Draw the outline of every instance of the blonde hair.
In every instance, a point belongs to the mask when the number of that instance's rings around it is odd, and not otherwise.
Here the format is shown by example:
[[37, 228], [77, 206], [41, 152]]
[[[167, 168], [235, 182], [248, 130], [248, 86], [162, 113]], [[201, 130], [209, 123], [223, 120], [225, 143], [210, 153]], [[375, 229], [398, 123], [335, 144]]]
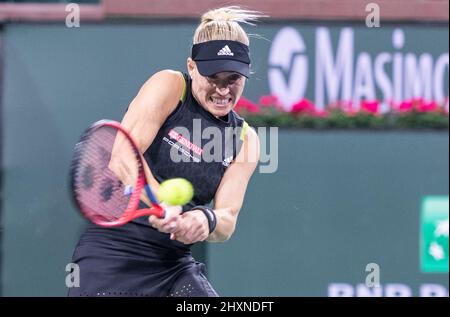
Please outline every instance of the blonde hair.
[[195, 32], [193, 39], [193, 44], [196, 44], [213, 40], [226, 40], [237, 41], [249, 46], [249, 37], [239, 23], [243, 23], [252, 25], [261, 17], [266, 17], [259, 12], [242, 9], [238, 6], [229, 6], [208, 11], [202, 15], [200, 23]]

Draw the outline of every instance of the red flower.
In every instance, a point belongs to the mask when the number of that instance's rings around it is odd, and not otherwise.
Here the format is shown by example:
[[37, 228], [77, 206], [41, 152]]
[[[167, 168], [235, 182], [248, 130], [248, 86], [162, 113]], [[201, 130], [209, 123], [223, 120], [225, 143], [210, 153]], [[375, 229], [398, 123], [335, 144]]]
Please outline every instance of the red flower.
[[235, 111], [239, 113], [246, 112], [253, 113], [257, 113], [260, 111], [259, 106], [253, 103], [249, 100], [244, 97], [241, 97], [238, 101], [234, 108]]
[[417, 110], [420, 112], [433, 112], [438, 110], [438, 106], [436, 102], [434, 101], [427, 102], [423, 101], [417, 105]]
[[307, 99], [302, 99], [293, 105], [290, 112], [294, 114], [305, 113], [314, 113], [315, 109], [315, 105], [310, 101]]
[[397, 111], [401, 113], [409, 112], [413, 110], [413, 101], [411, 100], [404, 100], [406, 101], [402, 101], [397, 107]]
[[278, 97], [274, 95], [263, 95], [265, 96], [261, 96], [259, 100], [259, 104], [263, 106], [271, 106], [278, 103]]
[[276, 110], [281, 111], [283, 112], [284, 110], [282, 105], [279, 100], [277, 96], [273, 95], [263, 95], [265, 96], [261, 96], [259, 100], [259, 105], [265, 107], [274, 107]]
[[380, 109], [378, 100], [368, 101], [362, 100], [360, 104], [360, 108], [362, 111], [377, 115], [378, 114], [379, 114]]

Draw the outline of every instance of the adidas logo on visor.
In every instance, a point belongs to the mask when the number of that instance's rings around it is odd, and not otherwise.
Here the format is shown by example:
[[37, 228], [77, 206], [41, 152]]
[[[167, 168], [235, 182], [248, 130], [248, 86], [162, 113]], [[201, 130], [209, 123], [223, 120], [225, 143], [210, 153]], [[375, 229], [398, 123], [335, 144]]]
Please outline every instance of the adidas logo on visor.
[[228, 45], [225, 46], [216, 54], [220, 56], [223, 55], [234, 56], [234, 54], [230, 49], [228, 46]]

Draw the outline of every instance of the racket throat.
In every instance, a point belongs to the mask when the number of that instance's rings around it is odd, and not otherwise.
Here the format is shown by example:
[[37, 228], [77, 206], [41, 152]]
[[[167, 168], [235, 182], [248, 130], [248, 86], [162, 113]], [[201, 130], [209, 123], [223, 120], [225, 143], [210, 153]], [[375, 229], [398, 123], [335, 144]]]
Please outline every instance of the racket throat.
[[135, 219], [140, 217], [154, 215], [159, 218], [164, 218], [165, 214], [165, 213], [164, 209], [159, 206], [152, 206], [154, 207], [141, 209], [129, 213], [125, 213], [122, 217], [122, 218], [129, 219]]

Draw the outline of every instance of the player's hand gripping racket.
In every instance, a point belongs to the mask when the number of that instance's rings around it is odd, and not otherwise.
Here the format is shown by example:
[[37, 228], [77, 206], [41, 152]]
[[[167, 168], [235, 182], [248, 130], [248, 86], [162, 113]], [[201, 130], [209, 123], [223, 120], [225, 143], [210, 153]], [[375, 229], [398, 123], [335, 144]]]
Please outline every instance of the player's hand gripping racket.
[[[149, 215], [154, 215], [160, 218], [165, 218], [165, 211], [160, 205], [146, 180], [142, 158], [139, 150], [129, 133], [118, 122], [103, 120], [95, 123], [84, 132], [76, 146], [71, 166], [70, 177], [73, 197], [81, 213], [95, 224], [106, 227], [113, 227], [122, 225], [138, 217]], [[138, 209], [139, 202], [142, 195], [143, 188], [151, 204], [150, 208]]]

